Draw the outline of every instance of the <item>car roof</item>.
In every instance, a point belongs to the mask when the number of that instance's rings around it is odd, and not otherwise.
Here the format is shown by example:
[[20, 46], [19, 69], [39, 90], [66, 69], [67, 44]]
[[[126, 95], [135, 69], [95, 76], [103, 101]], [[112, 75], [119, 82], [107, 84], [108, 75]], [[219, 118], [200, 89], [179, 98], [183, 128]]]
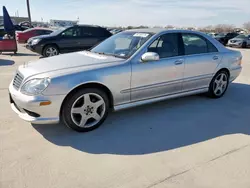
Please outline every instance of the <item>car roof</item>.
[[157, 28], [148, 28], [144, 29], [135, 29], [127, 30], [125, 31], [138, 32], [143, 32], [148, 33], [159, 34], [168, 32], [172, 33], [170, 32], [181, 33], [191, 33], [204, 35], [206, 33], [204, 33], [197, 31], [189, 30], [173, 29]]
[[73, 27], [79, 27], [77, 26], [82, 27], [89, 27], [102, 28], [100, 26], [96, 25], [80, 24], [76, 24], [78, 25], [74, 25]]

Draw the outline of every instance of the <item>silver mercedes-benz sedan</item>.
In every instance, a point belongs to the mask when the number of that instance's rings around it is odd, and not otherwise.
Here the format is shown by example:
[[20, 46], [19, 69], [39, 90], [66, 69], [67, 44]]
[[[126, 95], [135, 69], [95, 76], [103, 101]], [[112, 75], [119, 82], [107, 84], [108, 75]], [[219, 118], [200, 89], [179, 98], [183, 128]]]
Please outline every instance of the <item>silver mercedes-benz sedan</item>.
[[109, 113], [110, 109], [115, 111], [144, 104], [172, 98], [201, 93], [207, 93], [209, 97], [218, 98], [223, 96], [227, 89], [230, 82], [238, 77], [242, 68], [241, 66], [242, 56], [240, 52], [227, 49], [216, 40], [205, 34], [198, 32], [182, 30], [142, 29], [125, 31], [115, 35], [107, 39], [89, 51], [82, 51], [39, 60], [34, 62], [28, 62], [19, 67], [9, 87], [11, 107], [21, 118], [34, 124], [57, 123], [61, 121], [69, 127], [77, 131], [84, 132], [92, 130], [98, 127], [102, 124]]

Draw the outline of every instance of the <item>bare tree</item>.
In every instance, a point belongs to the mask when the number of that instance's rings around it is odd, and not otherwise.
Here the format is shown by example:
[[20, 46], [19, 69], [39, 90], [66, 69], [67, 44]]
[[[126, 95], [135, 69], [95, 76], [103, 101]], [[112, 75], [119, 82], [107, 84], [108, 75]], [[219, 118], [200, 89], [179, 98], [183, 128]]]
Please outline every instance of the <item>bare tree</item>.
[[233, 25], [223, 24], [219, 24], [214, 27], [215, 32], [220, 32], [218, 33], [223, 32], [232, 32], [234, 30], [235, 26]]
[[176, 28], [172, 25], [168, 25], [164, 28], [169, 29], [173, 29]]
[[250, 31], [250, 21], [245, 23], [244, 22], [243, 27], [249, 31]]

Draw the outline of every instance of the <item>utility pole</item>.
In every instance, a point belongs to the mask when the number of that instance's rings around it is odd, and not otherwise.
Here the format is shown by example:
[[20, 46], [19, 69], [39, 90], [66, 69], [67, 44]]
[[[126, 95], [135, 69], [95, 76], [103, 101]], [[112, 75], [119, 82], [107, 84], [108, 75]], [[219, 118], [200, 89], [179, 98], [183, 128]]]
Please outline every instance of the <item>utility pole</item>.
[[28, 16], [30, 24], [31, 24], [31, 18], [30, 9], [29, 0], [26, 0], [27, 6]]

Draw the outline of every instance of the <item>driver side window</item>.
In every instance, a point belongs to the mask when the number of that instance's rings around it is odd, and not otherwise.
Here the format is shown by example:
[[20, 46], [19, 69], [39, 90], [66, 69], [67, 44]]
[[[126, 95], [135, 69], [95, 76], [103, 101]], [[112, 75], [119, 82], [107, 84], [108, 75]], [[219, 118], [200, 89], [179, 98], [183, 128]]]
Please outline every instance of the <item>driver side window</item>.
[[149, 52], [154, 52], [158, 54], [159, 54], [160, 58], [165, 58], [177, 56], [179, 55], [178, 42], [178, 34], [176, 33], [168, 33], [170, 34], [165, 34], [160, 37], [157, 39], [149, 46], [148, 51]]
[[81, 32], [80, 28], [71, 28], [67, 30], [62, 33], [63, 36], [68, 37], [80, 37], [81, 36]]

